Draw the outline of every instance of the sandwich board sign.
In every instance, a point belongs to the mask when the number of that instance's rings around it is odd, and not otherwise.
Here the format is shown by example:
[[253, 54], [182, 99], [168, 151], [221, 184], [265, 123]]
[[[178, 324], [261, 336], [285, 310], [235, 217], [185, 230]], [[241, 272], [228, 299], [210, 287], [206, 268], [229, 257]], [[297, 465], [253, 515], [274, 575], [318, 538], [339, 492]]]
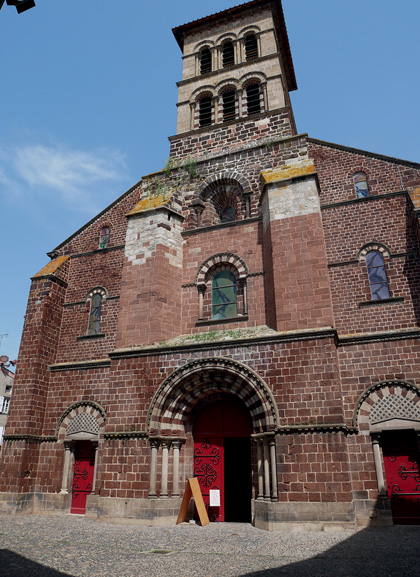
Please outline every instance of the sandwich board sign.
[[199, 519], [202, 526], [209, 524], [209, 519], [197, 478], [192, 478], [187, 481], [187, 483], [177, 520], [177, 524], [181, 523], [185, 521], [186, 516], [191, 498], [194, 498], [194, 500]]

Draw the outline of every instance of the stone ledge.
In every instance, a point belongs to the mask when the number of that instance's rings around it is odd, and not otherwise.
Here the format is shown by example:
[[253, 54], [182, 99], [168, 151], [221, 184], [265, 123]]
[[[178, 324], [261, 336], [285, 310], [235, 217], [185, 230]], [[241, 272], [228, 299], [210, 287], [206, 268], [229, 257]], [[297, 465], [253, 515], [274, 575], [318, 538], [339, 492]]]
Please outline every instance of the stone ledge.
[[164, 526], [175, 525], [182, 499], [180, 498], [156, 499], [143, 499], [107, 497], [101, 497], [97, 495], [89, 495], [87, 498], [86, 517], [92, 519], [97, 519], [101, 521], [150, 526]]

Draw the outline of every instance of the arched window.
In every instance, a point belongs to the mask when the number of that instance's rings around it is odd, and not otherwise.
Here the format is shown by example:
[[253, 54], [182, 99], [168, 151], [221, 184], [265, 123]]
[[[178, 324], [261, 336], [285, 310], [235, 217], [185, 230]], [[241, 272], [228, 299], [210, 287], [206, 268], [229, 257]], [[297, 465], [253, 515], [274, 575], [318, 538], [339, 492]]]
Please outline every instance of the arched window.
[[372, 300], [378, 300], [390, 298], [390, 294], [384, 259], [381, 253], [375, 249], [366, 253], [366, 264], [370, 286]]
[[368, 187], [366, 174], [363, 172], [358, 172], [354, 175], [353, 180], [357, 199], [358, 198], [369, 197], [369, 191]]
[[201, 53], [200, 58], [200, 74], [202, 75], [208, 73], [212, 71], [212, 61], [211, 52], [209, 48], [204, 48]]
[[261, 113], [260, 90], [260, 85], [255, 83], [254, 83], [247, 86], [246, 90], [247, 104], [247, 112], [248, 116]]
[[217, 273], [214, 277], [212, 283], [212, 318], [216, 320], [237, 317], [237, 293], [236, 278], [234, 274], [226, 269]]
[[227, 41], [223, 44], [222, 51], [222, 61], [223, 67], [227, 67], [233, 65], [234, 65], [235, 61], [234, 60], [234, 47], [232, 42], [231, 41]]
[[245, 41], [245, 56], [247, 61], [252, 60], [258, 58], [258, 43], [255, 34], [250, 34], [246, 36]]
[[223, 121], [225, 122], [236, 119], [235, 104], [235, 90], [230, 90], [223, 93], [222, 97], [223, 101]]
[[211, 125], [212, 119], [212, 100], [211, 96], [202, 97], [199, 101], [199, 127], [203, 127]]
[[100, 235], [99, 246], [100, 250], [101, 249], [107, 248], [109, 241], [110, 234], [110, 230], [108, 226], [106, 226], [101, 229]]
[[101, 316], [102, 300], [103, 298], [101, 293], [97, 292], [91, 297], [90, 305], [90, 309], [88, 327], [88, 335], [94, 335], [99, 334], [100, 322]]

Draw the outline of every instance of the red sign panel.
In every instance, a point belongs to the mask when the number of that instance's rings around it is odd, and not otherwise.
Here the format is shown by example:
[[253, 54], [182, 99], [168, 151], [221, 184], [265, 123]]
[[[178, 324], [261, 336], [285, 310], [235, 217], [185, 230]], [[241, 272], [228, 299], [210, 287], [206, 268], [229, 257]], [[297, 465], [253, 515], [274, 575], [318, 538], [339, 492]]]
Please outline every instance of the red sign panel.
[[91, 493], [93, 486], [94, 471], [95, 453], [95, 449], [93, 445], [90, 441], [77, 441], [75, 448], [75, 456], [74, 473], [72, 487], [72, 502], [70, 512], [74, 514], [84, 514], [86, 509], [86, 503], [87, 495]]

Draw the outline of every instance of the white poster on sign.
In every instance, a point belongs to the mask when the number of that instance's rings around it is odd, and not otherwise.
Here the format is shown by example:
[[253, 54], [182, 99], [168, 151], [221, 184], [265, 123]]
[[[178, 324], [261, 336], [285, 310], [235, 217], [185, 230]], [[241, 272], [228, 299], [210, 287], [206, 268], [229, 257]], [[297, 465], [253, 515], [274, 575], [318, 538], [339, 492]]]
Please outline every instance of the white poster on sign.
[[210, 501], [209, 505], [212, 507], [220, 507], [220, 490], [210, 490]]

